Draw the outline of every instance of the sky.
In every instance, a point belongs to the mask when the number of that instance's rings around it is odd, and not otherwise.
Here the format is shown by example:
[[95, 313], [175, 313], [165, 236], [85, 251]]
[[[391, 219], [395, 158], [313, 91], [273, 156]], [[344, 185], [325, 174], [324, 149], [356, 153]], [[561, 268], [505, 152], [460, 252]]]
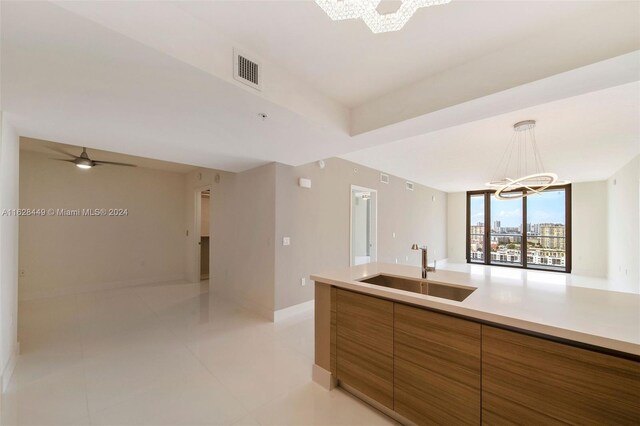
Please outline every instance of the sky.
[[[527, 198], [527, 221], [530, 223], [565, 223], [565, 195], [564, 191], [553, 191], [540, 194], [530, 195]], [[503, 201], [491, 197], [491, 210], [492, 214], [491, 223], [499, 219], [502, 227], [518, 227], [522, 219], [522, 199]], [[483, 197], [471, 197], [471, 223], [485, 222], [483, 215]]]

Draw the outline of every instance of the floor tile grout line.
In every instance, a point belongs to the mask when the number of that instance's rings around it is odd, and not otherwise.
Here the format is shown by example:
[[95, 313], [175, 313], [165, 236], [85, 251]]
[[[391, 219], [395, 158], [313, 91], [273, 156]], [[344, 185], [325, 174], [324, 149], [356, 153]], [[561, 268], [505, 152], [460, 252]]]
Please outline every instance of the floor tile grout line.
[[[211, 376], [227, 393], [235, 402], [247, 412], [242, 415], [230, 421], [231, 424], [241, 419], [246, 414], [252, 414], [237, 397], [227, 387], [208, 367], [191, 349], [188, 345], [181, 340], [179, 335], [169, 326], [164, 324], [160, 317], [159, 313], [151, 307], [137, 291], [135, 291], [136, 296], [142, 301], [158, 319], [164, 328], [165, 327], [172, 334], [189, 353]], [[196, 297], [200, 297], [202, 293], [199, 292]], [[209, 295], [209, 289], [205, 294]]]
[[[92, 411], [90, 408], [88, 400], [88, 387], [86, 373], [86, 364], [84, 354], [85, 347], [84, 336], [82, 332], [81, 335], [83, 352], [83, 375], [84, 379], [87, 408], [90, 423], [93, 424]], [[104, 293], [109, 294], [113, 292], [117, 292], [123, 289], [127, 289], [132, 287], [123, 287], [121, 288], [110, 289], [102, 290], [104, 289], [88, 292], [84, 292], [81, 294], [91, 294]], [[125, 399], [105, 406], [96, 410], [95, 409], [95, 414], [99, 413], [125, 403], [128, 401]], [[156, 315], [153, 310], [137, 293], [134, 288], [134, 293], [135, 295], [149, 311], [152, 315]], [[148, 391], [148, 389], [135, 394], [135, 395], [139, 395]], [[79, 311], [79, 303], [76, 304]], [[76, 294], [76, 300], [79, 295], [80, 294]]]
[[[95, 412], [96, 414], [113, 408], [128, 402], [129, 401], [125, 399], [105, 406], [96, 410]], [[147, 304], [142, 297], [138, 295], [137, 290], [136, 292], [134, 288], [134, 294], [142, 303], [149, 311], [152, 315], [158, 317], [157, 313]], [[134, 395], [138, 396], [145, 393], [149, 391], [149, 388], [144, 390]], [[90, 422], [93, 422], [91, 415], [91, 411], [88, 407]], [[110, 289], [105, 291], [107, 292], [115, 291], [121, 289]], [[87, 393], [87, 407], [88, 405], [88, 391]], [[94, 291], [90, 293], [95, 293]], [[83, 370], [85, 368], [83, 365]], [[106, 290], [99, 290], [104, 291]], [[168, 331], [172, 332], [171, 330]]]
[[[220, 379], [197, 355], [188, 345], [183, 343], [183, 344], [192, 355], [233, 398], [246, 410], [248, 414], [255, 418], [254, 413], [268, 404], [272, 403], [277, 400], [290, 394], [291, 390], [279, 395], [274, 396], [273, 398], [252, 409], [247, 408], [231, 391]], [[229, 299], [224, 298], [224, 296], [220, 296], [240, 310], [253, 316], [255, 314], [249, 310]], [[286, 348], [290, 350], [294, 350], [301, 359], [307, 360], [307, 357], [302, 354], [298, 351], [290, 348], [281, 342], [276, 342], [281, 344]], [[174, 336], [179, 337], [171, 327], [167, 327]], [[304, 385], [294, 387], [297, 389]], [[209, 289], [206, 294], [211, 294]], [[158, 315], [156, 311], [154, 309], [154, 314]], [[197, 297], [200, 297], [200, 292]], [[140, 296], [136, 293], [139, 298]]]
[[[303, 349], [313, 343], [308, 338], [309, 330], [306, 324], [314, 318], [301, 318], [288, 324], [277, 324], [271, 323], [221, 294], [204, 290], [206, 286], [198, 287], [199, 283], [184, 286], [180, 283], [174, 288], [154, 292], [153, 288], [141, 287], [122, 294], [124, 301], [131, 295], [139, 302], [127, 303], [114, 296], [122, 288], [72, 294], [71, 300], [74, 314], [74, 324], [80, 344], [79, 353], [82, 365], [78, 372], [82, 374], [82, 382], [85, 405], [86, 415], [85, 420], [92, 424], [100, 421], [100, 413], [133, 401], [128, 398], [91, 411], [89, 386], [91, 374], [87, 360], [91, 360], [95, 329], [83, 327], [83, 321], [88, 318], [91, 326], [99, 325], [113, 317], [112, 304], [102, 306], [102, 297], [90, 296], [89, 300], [100, 302], [100, 306], [106, 315], [91, 315], [91, 304], [84, 304], [83, 294], [103, 294], [108, 301], [113, 301], [116, 309], [121, 305], [124, 313], [140, 309], [134, 319], [139, 319], [138, 315], [142, 315], [146, 326], [160, 332], [158, 336], [162, 342], [169, 342], [173, 348], [181, 351], [186, 348], [190, 356], [183, 355], [185, 368], [179, 368], [177, 377], [198, 378], [197, 364], [202, 368], [202, 375], [206, 371], [215, 382], [215, 387], [219, 389], [220, 397], [228, 398], [229, 406], [238, 404], [236, 416], [234, 410], [227, 411], [227, 424], [236, 424], [244, 418], [263, 425], [266, 419], [259, 420], [271, 406], [285, 404], [305, 389], [311, 377], [303, 367], [312, 362]], [[208, 362], [207, 351], [201, 352], [197, 344], [209, 342], [209, 338], [219, 336], [221, 331], [223, 335], [239, 333], [251, 341], [254, 335], [265, 339], [273, 348], [275, 359], [280, 361], [290, 353], [297, 367], [287, 374], [279, 375], [279, 368], [287, 368], [288, 363], [279, 362], [277, 371], [272, 368], [266, 384], [276, 379], [279, 392], [272, 392], [266, 397], [273, 396], [255, 406], [246, 406], [241, 399], [245, 392], [234, 387], [233, 376], [224, 376], [224, 381], [218, 376], [222, 371], [216, 370], [218, 364]], [[199, 298], [208, 300], [212, 315], [204, 319], [192, 310]], [[154, 390], [159, 386], [162, 382], [153, 382]], [[223, 320], [221, 328], [216, 325], [219, 319]], [[149, 387], [137, 395], [149, 393]], [[185, 385], [190, 386], [191, 380], [184, 380]], [[197, 303], [195, 308], [206, 309]], [[188, 373], [196, 367], [195, 374]], [[78, 381], [74, 389], [80, 389]], [[247, 363], [252, 359], [249, 353]], [[74, 407], [82, 407], [74, 402]], [[283, 381], [278, 382], [280, 376]]]

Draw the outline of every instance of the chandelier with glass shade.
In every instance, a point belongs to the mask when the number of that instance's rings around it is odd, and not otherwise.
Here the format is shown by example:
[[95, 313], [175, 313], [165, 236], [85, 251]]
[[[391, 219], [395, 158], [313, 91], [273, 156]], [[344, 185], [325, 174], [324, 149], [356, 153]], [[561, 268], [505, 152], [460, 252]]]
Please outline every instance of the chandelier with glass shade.
[[485, 184], [489, 187], [496, 190], [494, 194], [495, 198], [501, 200], [507, 200], [520, 198], [539, 193], [550, 187], [568, 184], [568, 181], [560, 181], [557, 174], [546, 171], [537, 145], [535, 132], [536, 120], [525, 120], [514, 124], [512, 138], [503, 155], [490, 182]]
[[389, 13], [381, 13], [377, 10], [382, 0], [315, 0], [318, 5], [323, 9], [332, 20], [362, 19], [373, 33], [382, 33], [400, 30], [409, 20], [418, 9], [431, 6], [446, 4], [452, 0], [402, 0], [400, 6], [395, 12]]

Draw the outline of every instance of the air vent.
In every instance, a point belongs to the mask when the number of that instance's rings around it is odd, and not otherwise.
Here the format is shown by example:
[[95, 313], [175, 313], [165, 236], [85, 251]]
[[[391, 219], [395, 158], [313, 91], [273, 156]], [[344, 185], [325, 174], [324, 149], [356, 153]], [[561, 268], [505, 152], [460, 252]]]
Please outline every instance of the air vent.
[[388, 174], [380, 173], [380, 182], [386, 184], [390, 183], [389, 182], [389, 176]]
[[260, 62], [250, 58], [243, 53], [236, 50], [234, 50], [234, 78], [239, 81], [260, 91], [262, 86], [261, 73], [261, 67]]
[[414, 190], [414, 183], [412, 182], [407, 181], [406, 184], [406, 189], [412, 191]]

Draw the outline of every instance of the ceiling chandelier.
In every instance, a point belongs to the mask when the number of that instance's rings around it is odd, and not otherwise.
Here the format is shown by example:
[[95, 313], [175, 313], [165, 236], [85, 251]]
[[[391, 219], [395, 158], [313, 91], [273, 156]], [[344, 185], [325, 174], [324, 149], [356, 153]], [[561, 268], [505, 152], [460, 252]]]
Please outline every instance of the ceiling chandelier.
[[418, 9], [420, 8], [449, 3], [452, 0], [402, 0], [400, 6], [395, 12], [389, 13], [380, 13], [377, 9], [382, 0], [315, 0], [318, 5], [323, 9], [332, 20], [361, 19], [366, 23], [373, 33], [380, 33], [400, 30]]
[[495, 172], [500, 174], [497, 180], [495, 175], [486, 185], [496, 190], [494, 195], [496, 199], [503, 200], [516, 199], [539, 193], [552, 186], [563, 185], [569, 183], [568, 181], [559, 181], [557, 174], [546, 172], [537, 146], [535, 134], [536, 120], [526, 120], [513, 124], [514, 131], [510, 142], [501, 159]]

